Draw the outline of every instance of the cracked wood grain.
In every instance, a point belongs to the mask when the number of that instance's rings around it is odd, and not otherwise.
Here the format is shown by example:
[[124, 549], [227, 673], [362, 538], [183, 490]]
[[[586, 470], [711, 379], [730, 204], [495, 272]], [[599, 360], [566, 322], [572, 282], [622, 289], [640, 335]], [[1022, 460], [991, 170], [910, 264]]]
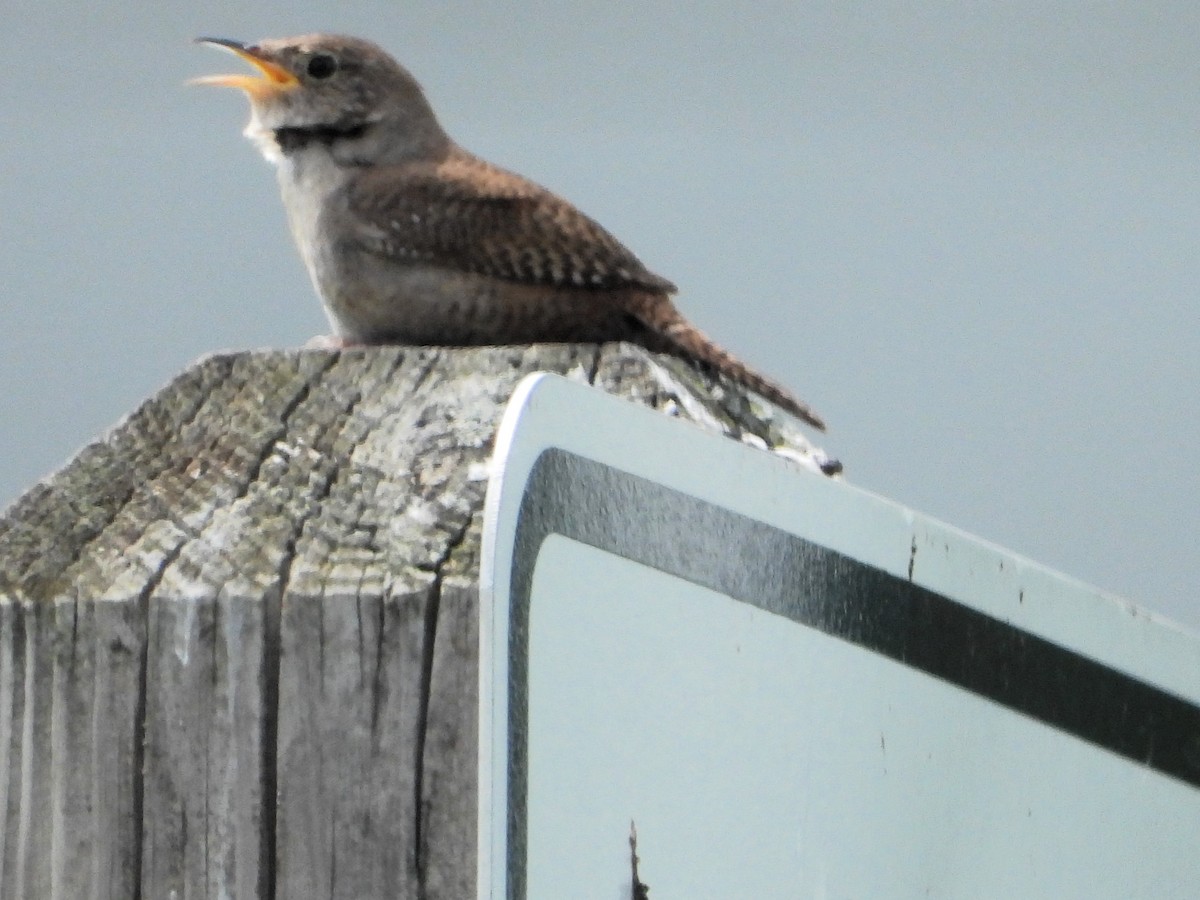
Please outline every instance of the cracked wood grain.
[[523, 376], [538, 369], [559, 372], [740, 439], [813, 453], [756, 412], [740, 391], [628, 345], [544, 345], [494, 348], [394, 348], [230, 354], [203, 359], [0, 517], [0, 897], [379, 897], [458, 898], [473, 895], [476, 835], [478, 558], [486, 466], [504, 403]]

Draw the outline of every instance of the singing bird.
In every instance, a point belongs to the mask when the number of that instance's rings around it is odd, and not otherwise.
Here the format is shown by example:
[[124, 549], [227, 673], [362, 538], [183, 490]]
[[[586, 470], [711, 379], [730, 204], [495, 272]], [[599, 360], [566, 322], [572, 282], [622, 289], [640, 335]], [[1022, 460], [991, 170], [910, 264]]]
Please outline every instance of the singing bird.
[[276, 166], [290, 229], [340, 345], [391, 343], [455, 345], [630, 341], [723, 374], [820, 430], [825, 426], [807, 404], [713, 343], [682, 316], [670, 299], [676, 286], [653, 272], [599, 224], [547, 189], [470, 154], [446, 135], [415, 77], [375, 44], [353, 37], [318, 34], [246, 44], [216, 37], [197, 40], [232, 52], [256, 68], [258, 73], [196, 78], [197, 83], [239, 88], [248, 95], [252, 114], [245, 133]]

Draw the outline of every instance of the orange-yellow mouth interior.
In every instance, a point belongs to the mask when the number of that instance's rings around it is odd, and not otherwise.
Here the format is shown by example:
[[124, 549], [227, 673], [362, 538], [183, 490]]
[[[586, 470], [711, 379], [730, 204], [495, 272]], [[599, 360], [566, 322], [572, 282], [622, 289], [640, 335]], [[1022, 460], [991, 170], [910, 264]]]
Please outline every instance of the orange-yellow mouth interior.
[[268, 96], [297, 86], [299, 82], [296, 76], [281, 66], [236, 43], [215, 39], [200, 39], [200, 42], [223, 49], [239, 57], [258, 69], [262, 75], [237, 74], [205, 76], [193, 79], [188, 83], [238, 88], [253, 97]]

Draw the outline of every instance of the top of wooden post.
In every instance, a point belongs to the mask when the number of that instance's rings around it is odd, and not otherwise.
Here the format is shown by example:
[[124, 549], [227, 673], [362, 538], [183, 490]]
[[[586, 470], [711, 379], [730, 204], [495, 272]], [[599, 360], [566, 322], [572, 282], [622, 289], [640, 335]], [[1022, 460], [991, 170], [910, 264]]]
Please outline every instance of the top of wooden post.
[[124, 600], [160, 593], [186, 598], [222, 591], [254, 596], [273, 586], [315, 594], [400, 586], [415, 573], [439, 572], [454, 554], [459, 565], [473, 565], [478, 540], [465, 534], [480, 513], [493, 434], [508, 397], [523, 375], [540, 370], [562, 373], [717, 431], [820, 463], [826, 457], [749, 401], [737, 385], [710, 382], [682, 363], [627, 344], [460, 348], [388, 347], [342, 351], [268, 351], [214, 355], [195, 364], [54, 475], [25, 493], [0, 518], [0, 597], [41, 601], [58, 597]]

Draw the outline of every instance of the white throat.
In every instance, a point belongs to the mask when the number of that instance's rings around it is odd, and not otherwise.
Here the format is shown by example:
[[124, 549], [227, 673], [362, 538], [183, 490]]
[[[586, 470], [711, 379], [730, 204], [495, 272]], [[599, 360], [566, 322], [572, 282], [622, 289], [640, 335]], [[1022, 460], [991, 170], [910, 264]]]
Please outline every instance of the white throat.
[[242, 133], [257, 147], [266, 160], [277, 166], [285, 163], [285, 158], [276, 141], [272, 130], [265, 127], [261, 124], [257, 117], [253, 117]]

